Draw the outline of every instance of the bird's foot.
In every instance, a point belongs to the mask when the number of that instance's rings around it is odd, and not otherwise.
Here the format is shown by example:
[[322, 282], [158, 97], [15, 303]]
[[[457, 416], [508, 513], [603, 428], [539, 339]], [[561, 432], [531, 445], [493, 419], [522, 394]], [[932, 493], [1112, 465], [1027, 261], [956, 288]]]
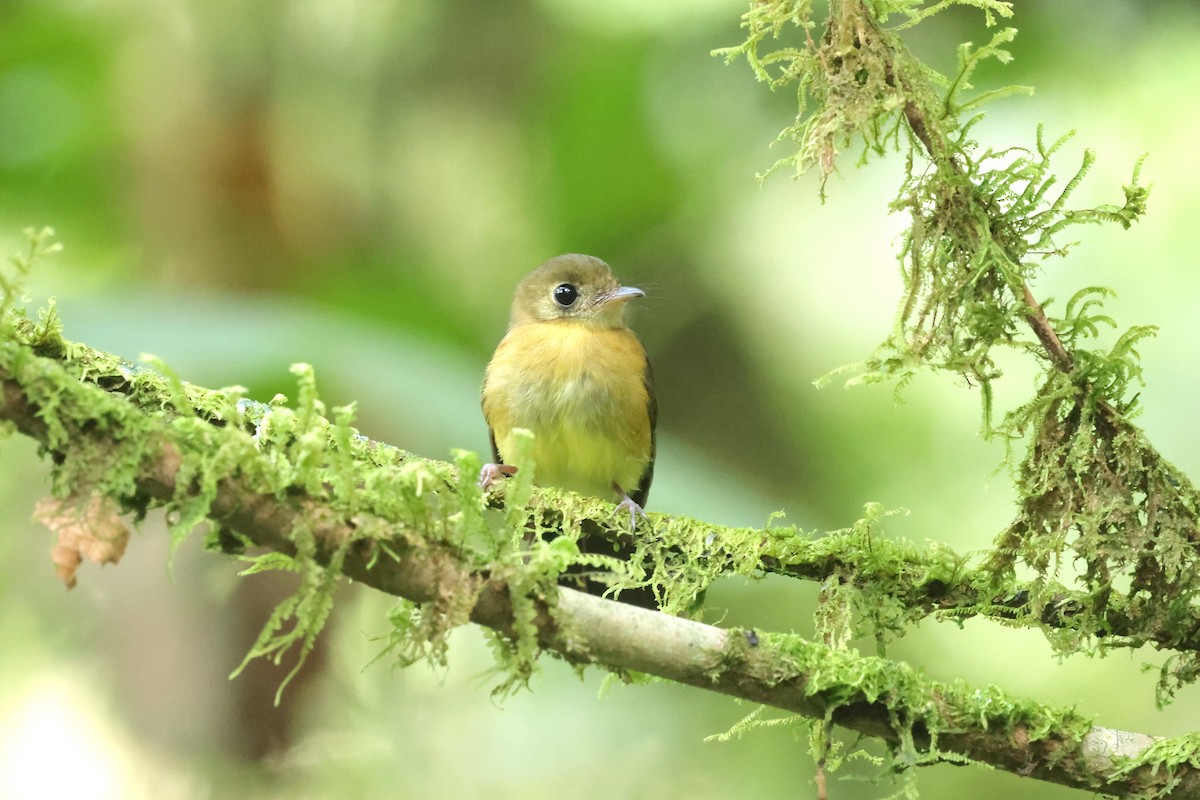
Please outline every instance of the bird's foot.
[[511, 465], [507, 465], [494, 463], [486, 463], [481, 469], [478, 481], [479, 487], [485, 491], [489, 489], [495, 481], [502, 477], [510, 477], [517, 472], [517, 467]]
[[631, 531], [636, 531], [639, 517], [649, 525], [649, 519], [642, 507], [627, 494], [622, 491], [619, 487], [614, 487], [622, 495], [622, 499], [616, 506], [610, 516], [610, 518], [616, 515], [623, 510], [628, 512], [630, 521]]

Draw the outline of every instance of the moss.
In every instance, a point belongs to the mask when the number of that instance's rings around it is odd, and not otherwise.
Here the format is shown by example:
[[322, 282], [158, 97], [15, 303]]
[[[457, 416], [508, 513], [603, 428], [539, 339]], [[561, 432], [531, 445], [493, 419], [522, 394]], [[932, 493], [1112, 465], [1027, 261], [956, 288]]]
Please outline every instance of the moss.
[[[458, 453], [454, 464], [428, 460], [365, 440], [352, 429], [353, 407], [336, 409], [329, 420], [310, 367], [297, 365], [296, 404], [279, 397], [267, 404], [247, 400], [239, 386], [212, 392], [187, 384], [158, 361], [153, 369], [132, 365], [64, 339], [52, 359], [32, 351], [49, 340], [36, 327], [15, 323], [3, 340], [3, 369], [25, 387], [48, 426], [47, 447], [56, 455], [55, 482], [59, 492], [96, 492], [114, 497], [138, 517], [157, 504], [164, 508], [176, 545], [196, 527], [209, 524], [221, 481], [236, 473], [262, 493], [286, 500], [299, 495], [320, 500], [325, 513], [359, 521], [355, 534], [321, 553], [310, 522], [289, 532], [292, 553], [247, 556], [246, 576], [276, 568], [297, 573], [301, 588], [275, 610], [246, 658], [304, 658], [328, 618], [343, 556], [360, 541], [378, 544], [378, 558], [389, 558], [389, 542], [398, 540], [412, 548], [446, 547], [464, 564], [508, 586], [515, 619], [513, 635], [495, 638], [501, 692], [525, 685], [541, 653], [535, 622], [541, 613], [553, 613], [554, 584], [566, 571], [581, 571], [607, 585], [612, 594], [651, 586], [668, 611], [695, 611], [706, 586], [728, 573], [759, 574], [765, 561], [793, 564], [862, 553], [871, 563], [844, 567], [848, 586], [873, 585], [853, 570], [892, 570], [898, 578], [908, 573], [903, 552], [885, 540], [870, 547], [871, 532], [883, 515], [876, 508], [857, 527], [819, 539], [779, 525], [763, 530], [714, 528], [693, 520], [653, 516], [653, 535], [637, 537], [630, 559], [580, 549], [580, 541], [597, 531], [594, 519], [607, 519], [610, 504], [552, 489], [533, 489], [531, 470], [504, 485], [507, 503], [497, 511], [475, 484], [480, 459], [472, 453]], [[383, 650], [406, 664], [419, 659], [444, 665], [448, 632], [466, 621], [482, 584], [449, 586], [422, 607], [403, 602], [390, 615], [395, 629], [383, 640]], [[174, 497], [159, 504], [139, 493], [138, 478], [167, 441], [178, 453]], [[209, 544], [236, 552], [244, 551], [244, 542], [219, 528]], [[587, 661], [587, 652], [570, 653], [572, 660]], [[79, 436], [82, 427], [104, 436]]]
[[[334, 588], [350, 552], [371, 552], [375, 565], [437, 551], [463, 568], [418, 605], [404, 601], [394, 608], [382, 651], [404, 663], [446, 664], [448, 632], [467, 621], [486, 585], [505, 587], [512, 630], [493, 636], [500, 693], [525, 686], [536, 668], [547, 623], [576, 641], [555, 606], [556, 584], [567, 573], [603, 587], [611, 597], [647, 589], [669, 614], [698, 614], [706, 587], [722, 575], [773, 572], [822, 581], [816, 621], [819, 644], [791, 634], [735, 634], [709, 681], [753, 664], [766, 684], [795, 684], [824, 711], [808, 731], [816, 759], [831, 770], [841, 758], [829, 727], [867, 704], [879, 712], [891, 746], [886, 768], [900, 771], [941, 760], [965, 760], [943, 744], [966, 732], [997, 731], [1026, 743], [1054, 740], [1046, 759], [1067, 758], [1091, 724], [1077, 714], [1010, 698], [997, 688], [933, 682], [909, 666], [851, 650], [853, 639], [873, 635], [882, 655], [889, 641], [927, 614], [957, 621], [974, 614], [1043, 628], [1059, 651], [1092, 653], [1148, 643], [1179, 651], [1163, 665], [1162, 697], [1200, 675], [1195, 645], [1194, 568], [1199, 498], [1190, 483], [1155, 451], [1132, 423], [1141, 376], [1136, 347], [1153, 329], [1133, 326], [1106, 349], [1097, 344], [1100, 330], [1114, 325], [1100, 305], [1108, 291], [1089, 286], [1050, 317], [1028, 290], [1044, 259], [1070, 250], [1058, 238], [1070, 226], [1106, 222], [1128, 226], [1145, 214], [1147, 195], [1135, 168], [1122, 203], [1075, 210], [1066, 204], [1096, 158], [1090, 152], [1062, 186], [1051, 166], [1067, 137], [1048, 144], [1040, 128], [1029, 149], [983, 150], [970, 137], [983, 102], [1023, 90], [1019, 86], [970, 95], [972, 74], [985, 59], [1008, 60], [1015, 29], [997, 30], [983, 47], [960, 46], [956, 74], [940, 77], [907, 53], [900, 32], [953, 5], [975, 6], [990, 26], [1012, 8], [994, 0], [832, 2], [822, 18], [808, 0], [755, 0], [745, 18], [747, 41], [723, 54], [746, 57], [759, 79], [798, 91], [798, 115], [782, 134], [797, 150], [780, 164], [821, 171], [821, 194], [842, 150], [861, 144], [860, 160], [895, 149], [905, 156], [906, 176], [892, 207], [912, 220], [898, 255], [905, 286], [892, 335], [857, 369], [859, 382], [892, 381], [901, 386], [923, 368], [949, 372], [980, 389], [984, 434], [1005, 443], [1021, 503], [1017, 518], [982, 565], [937, 544], [922, 549], [880, 535], [887, 514], [875, 504], [850, 528], [820, 535], [770, 521], [764, 529], [723, 529], [694, 520], [651, 515], [652, 528], [633, 537], [606, 521], [610, 504], [533, 485], [536, 464], [523, 470], [493, 498], [475, 486], [479, 457], [458, 452], [452, 465], [367, 441], [353, 429], [354, 406], [327, 409], [310, 366], [295, 365], [296, 401], [251, 402], [239, 386], [213, 392], [188, 384], [154, 358], [137, 367], [65, 339], [52, 303], [31, 320], [22, 308], [21, 284], [32, 263], [57, 248], [47, 232], [31, 234], [29, 248], [0, 279], [0, 372], [17, 382], [38, 410], [59, 496], [102, 493], [139, 518], [155, 505], [165, 508], [175, 544], [213, 517], [221, 483], [232, 475], [283, 504], [311, 501], [311, 513], [287, 532], [285, 552], [247, 557], [246, 575], [274, 568], [297, 572], [301, 587], [272, 613], [246, 659], [297, 657], [294, 675], [331, 614]], [[997, 422], [991, 402], [998, 347], [1040, 358], [1044, 371], [1034, 396]], [[1177, 765], [1195, 765], [1191, 738], [1154, 748], [1121, 769], [1160, 768], [1168, 787]], [[148, 497], [140, 480], [168, 446], [176, 458], [173, 497]], [[352, 522], [336, 542], [316, 535], [325, 521]], [[218, 529], [212, 545], [239, 552], [245, 543]], [[1084, 575], [1060, 585], [1061, 564], [1082, 562]], [[767, 45], [793, 28], [801, 41], [767, 52]], [[576, 665], [592, 659], [580, 644], [561, 653]], [[599, 534], [624, 548], [611, 554], [588, 544]], [[791, 723], [750, 716], [736, 730]], [[1036, 579], [1020, 585], [1013, 577], [1020, 566], [1032, 567]], [[763, 663], [764, 643], [778, 658]]]
[[[1092, 726], [1091, 721], [1070, 709], [1057, 709], [1030, 701], [1015, 699], [996, 686], [974, 687], [961, 681], [935, 682], [913, 667], [881, 657], [865, 656], [848, 647], [829, 647], [795, 635], [761, 634], [758, 647], [770, 647], [783, 656], [770, 663], [774, 681], [780, 684], [802, 680], [802, 693], [820, 702], [826, 721], [838, 722], [848, 713], [862, 715], [864, 704], [882, 709], [890, 750], [884, 760], [858, 749], [850, 755], [871, 760], [885, 768], [885, 774], [903, 772], [922, 765], [943, 762], [967, 763], [972, 760], [944, 744], [983, 730], [1020, 742], [1022, 747], [1047, 745], [1037, 750], [1051, 758], [1075, 757]], [[761, 710], [751, 713], [718, 739], [740, 736], [758, 728], [800, 724], [801, 717], [762, 718]], [[824, 727], [810, 732], [814, 759], [825, 759], [830, 772], [837, 766], [828, 762], [831, 732]], [[743, 637], [734, 637], [725, 669], [732, 669], [746, 659], [753, 648], [742, 644]]]
[[[1025, 90], [1020, 86], [973, 93], [972, 76], [984, 60], [1010, 61], [1015, 29], [999, 29], [984, 46], [961, 45], [954, 74], [939, 76], [910, 55], [899, 33], [954, 4], [978, 7], [989, 26], [1013, 13], [1008, 3], [832, 2], [822, 17], [811, 2], [754, 2], [744, 18], [745, 43], [719, 52], [727, 58], [745, 57], [759, 80], [798, 91], [797, 119], [780, 134], [798, 147], [783, 163], [821, 171], [821, 194], [841, 149], [861, 141], [863, 156], [897, 150], [906, 160], [905, 178], [890, 208], [911, 217], [898, 254], [904, 286], [892, 334], [864, 362], [848, 367], [860, 382], [894, 381], [899, 389], [921, 370], [949, 372], [980, 391], [983, 436], [1003, 441], [1020, 503], [1017, 519], [997, 538], [997, 549], [980, 569], [966, 569], [965, 560], [947, 552], [877, 554], [859, 533], [838, 533], [829, 541], [858, 551], [830, 563], [820, 622], [825, 636], [839, 642], [869, 626], [882, 642], [948, 599], [945, 616], [982, 613], [1041, 626], [1060, 653], [1091, 653], [1146, 644], [1182, 650], [1165, 663], [1159, 701], [1200, 674], [1193, 649], [1198, 614], [1191, 599], [1200, 578], [1195, 569], [1200, 501], [1195, 489], [1133, 426], [1141, 377], [1137, 347], [1155, 328], [1139, 324], [1119, 333], [1111, 346], [1100, 346], [1101, 333], [1117, 324], [1102, 308], [1112, 290], [1086, 286], [1059, 309], [1045, 310], [1029, 290], [1047, 258], [1069, 254], [1068, 228], [1105, 223], [1128, 227], [1147, 212], [1148, 189], [1139, 181], [1139, 160], [1119, 202], [1078, 209], [1069, 203], [1097, 157], [1087, 149], [1078, 167], [1061, 178], [1056, 166], [1069, 135], [1050, 141], [1039, 126], [1031, 147], [983, 148], [971, 137], [985, 103]], [[995, 354], [1004, 348], [1037, 358], [1043, 371], [1034, 395], [997, 420], [992, 407], [992, 384], [1000, 375]], [[1019, 587], [1014, 577], [1019, 566], [1032, 567], [1037, 579]], [[1062, 567], [1083, 564], [1079, 578]], [[806, 560], [810, 554], [793, 552], [780, 557]]]
[[1119, 779], [1136, 773], [1149, 771], [1156, 779], [1152, 784], [1139, 791], [1126, 796], [1135, 800], [1147, 800], [1170, 797], [1180, 788], [1182, 775], [1200, 768], [1200, 732], [1193, 732], [1184, 735], [1157, 740], [1134, 758], [1119, 759], [1113, 772], [1113, 777]]
[[[723, 574], [759, 575], [766, 569], [825, 582], [818, 624], [822, 644], [793, 635], [735, 631], [717, 664], [706, 662], [707, 680], [716, 683], [733, 674], [750, 675], [767, 686], [795, 686], [819, 704], [823, 721], [806, 728], [784, 718], [761, 723], [805, 729], [821, 763], [831, 771], [844, 757], [828, 726], [871, 705], [883, 710], [890, 750], [886, 768], [900, 771], [935, 761], [965, 759], [943, 743], [964, 731], [1003, 731], [1015, 739], [1062, 741], [1064, 754], [1088, 726], [1078, 715], [1011, 699], [997, 689], [935, 683], [908, 666], [850, 650], [850, 639], [871, 630], [882, 645], [922, 615], [1011, 614], [1012, 605], [996, 601], [995, 575], [947, 549], [890, 541], [879, 532], [889, 513], [871, 504], [860, 521], [846, 529], [819, 536], [772, 520], [763, 529], [727, 529], [694, 520], [651, 515], [651, 526], [631, 543], [621, 526], [606, 528], [612, 504], [533, 485], [532, 470], [505, 485], [501, 508], [475, 484], [480, 458], [460, 451], [452, 463], [428, 460], [364, 439], [353, 428], [353, 406], [326, 411], [310, 367], [297, 364], [297, 403], [278, 397], [266, 404], [248, 401], [238, 386], [212, 392], [183, 382], [163, 365], [136, 367], [62, 338], [52, 313], [35, 325], [6, 297], [0, 348], [0, 374], [22, 387], [46, 429], [38, 435], [53, 461], [55, 492], [76, 496], [91, 492], [111, 497], [139, 519], [149, 508], [164, 508], [176, 541], [201, 522], [220, 521], [230, 510], [217, 508], [223, 482], [233, 478], [283, 507], [305, 506], [276, 552], [244, 556], [245, 541], [220, 528], [207, 541], [246, 560], [245, 575], [282, 569], [299, 575], [299, 589], [273, 611], [247, 658], [292, 659], [294, 675], [332, 612], [334, 589], [349, 555], [371, 554], [367, 569], [386, 569], [439, 553], [455, 566], [418, 605], [405, 600], [393, 609], [381, 653], [401, 662], [446, 665], [448, 633], [467, 621], [486, 587], [504, 586], [512, 610], [510, 631], [490, 637], [496, 651], [496, 691], [509, 692], [527, 685], [542, 652], [539, 636], [556, 629], [560, 655], [579, 667], [595, 659], [556, 608], [556, 583], [567, 571], [582, 570], [615, 594], [650, 586], [667, 610], [695, 614], [706, 586]], [[630, 545], [630, 559], [583, 550], [580, 543], [599, 532]], [[173, 494], [147, 492], [146, 474], [169, 469]], [[1169, 562], [1165, 580], [1184, 580], [1187, 568], [1181, 558]], [[1123, 447], [1142, 447], [1133, 433], [1113, 439]], [[331, 523], [341, 526], [335, 539], [317, 532]], [[1154, 497], [1166, 491], [1162, 483], [1142, 487]], [[1174, 675], [1195, 668], [1181, 662]]]
[[[211, 518], [220, 481], [237, 474], [261, 493], [285, 500], [301, 494], [321, 500], [327, 513], [365, 521], [355, 534], [320, 554], [311, 519], [289, 532], [292, 554], [272, 553], [249, 557], [244, 576], [278, 568], [299, 573], [301, 587], [272, 613], [246, 659], [265, 657], [278, 661], [293, 652], [297, 670], [329, 616], [344, 554], [360, 540], [384, 541], [399, 534], [418, 547], [429, 541], [454, 548], [469, 564], [489, 564], [497, 553], [494, 531], [486, 521], [483, 498], [453, 465], [414, 458], [396, 449], [371, 444], [353, 430], [353, 407], [334, 409], [332, 422], [320, 398], [311, 366], [296, 364], [297, 402], [289, 406], [282, 397], [267, 405], [246, 400], [242, 387], [211, 391], [184, 382], [160, 361], [146, 356], [150, 368], [135, 365], [64, 339], [52, 304], [32, 323], [22, 307], [22, 282], [33, 261], [57, 250], [48, 233], [32, 234], [29, 253], [14, 262], [16, 269], [0, 277], [3, 334], [0, 338], [0, 371], [22, 388], [45, 427], [44, 448], [52, 456], [54, 493], [60, 496], [97, 494], [114, 498], [138, 519], [156, 505], [164, 508], [174, 545]], [[468, 585], [452, 587], [422, 610], [423, 624], [397, 627], [405, 646], [437, 659], [447, 630], [465, 622], [478, 588]], [[175, 496], [161, 503], [145, 495], [138, 485], [148, 467], [161, 460], [166, 445], [173, 454]], [[208, 539], [213, 545], [241, 551], [237, 537], [224, 533]], [[364, 512], [390, 524], [366, 523]]]

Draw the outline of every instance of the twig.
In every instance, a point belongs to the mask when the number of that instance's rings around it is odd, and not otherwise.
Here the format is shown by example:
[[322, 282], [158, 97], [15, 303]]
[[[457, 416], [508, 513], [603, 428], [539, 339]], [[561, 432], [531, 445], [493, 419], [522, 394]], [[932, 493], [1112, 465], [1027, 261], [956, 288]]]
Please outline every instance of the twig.
[[[1043, 346], [1050, 361], [1060, 371], [1070, 374], [1074, 366], [1073, 356], [1065, 347], [1046, 315], [1041, 305], [1034, 296], [1027, 281], [1022, 286], [1021, 300], [1026, 307], [1026, 320]], [[961, 167], [949, 149], [946, 142], [940, 138], [935, 141], [924, 112], [914, 101], [906, 100], [903, 111], [906, 121], [915, 138], [921, 143], [930, 159], [936, 163], [944, 163], [954, 174], [961, 174]], [[886, 79], [889, 86], [896, 87], [896, 79], [891, 63], [886, 68]]]

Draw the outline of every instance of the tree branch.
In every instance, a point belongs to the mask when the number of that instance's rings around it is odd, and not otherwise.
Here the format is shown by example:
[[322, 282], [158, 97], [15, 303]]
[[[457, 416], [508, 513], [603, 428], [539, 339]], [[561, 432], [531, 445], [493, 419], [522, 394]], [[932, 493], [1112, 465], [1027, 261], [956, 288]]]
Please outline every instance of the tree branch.
[[[453, 515], [424, 523], [381, 518], [369, 512], [346, 513], [320, 487], [267, 490], [259, 477], [263, 452], [228, 462], [220, 474], [202, 478], [195, 463], [250, 435], [223, 419], [198, 420], [196, 406], [182, 408], [183, 394], [195, 400], [204, 390], [175, 385], [171, 404], [147, 385], [136, 386], [128, 380], [129, 368], [104, 368], [120, 362], [75, 344], [43, 342], [30, 345], [7, 339], [0, 354], [1, 417], [41, 443], [77, 492], [87, 488], [81, 476], [116, 474], [135, 455], [128, 494], [116, 498], [130, 508], [180, 507], [205, 496], [205, 482], [213, 482], [206, 516], [258, 545], [292, 555], [300, 554], [297, 532], [302, 531], [316, 561], [376, 589], [434, 607], [450, 598], [467, 596], [469, 619], [514, 638], [530, 623], [516, 609], [532, 608], [532, 629], [539, 645], [571, 662], [640, 672], [761, 703], [816, 719], [824, 719], [887, 742], [912, 756], [912, 763], [957, 754], [1013, 772], [1076, 787], [1114, 793], [1158, 790], [1170, 784], [1178, 797], [1200, 797], [1200, 773], [1189, 766], [1145, 759], [1163, 746], [1149, 736], [1092, 726], [1072, 711], [1054, 710], [1008, 697], [998, 689], [934, 682], [906, 665], [809, 642], [793, 636], [724, 629], [540, 583], [529, 596], [517, 592], [506, 567], [478, 569], [450, 543], [457, 534]], [[460, 502], [451, 484], [422, 488], [440, 503]], [[429, 462], [407, 456], [400, 467]]]

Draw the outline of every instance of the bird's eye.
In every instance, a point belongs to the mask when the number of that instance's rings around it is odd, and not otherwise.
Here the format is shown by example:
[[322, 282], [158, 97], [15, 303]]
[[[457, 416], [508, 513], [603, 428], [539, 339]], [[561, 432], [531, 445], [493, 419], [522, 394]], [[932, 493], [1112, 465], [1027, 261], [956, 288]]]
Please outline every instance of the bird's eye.
[[564, 308], [568, 308], [574, 304], [578, 297], [578, 291], [575, 286], [568, 283], [564, 283], [556, 287], [553, 292], [553, 296], [556, 302]]

